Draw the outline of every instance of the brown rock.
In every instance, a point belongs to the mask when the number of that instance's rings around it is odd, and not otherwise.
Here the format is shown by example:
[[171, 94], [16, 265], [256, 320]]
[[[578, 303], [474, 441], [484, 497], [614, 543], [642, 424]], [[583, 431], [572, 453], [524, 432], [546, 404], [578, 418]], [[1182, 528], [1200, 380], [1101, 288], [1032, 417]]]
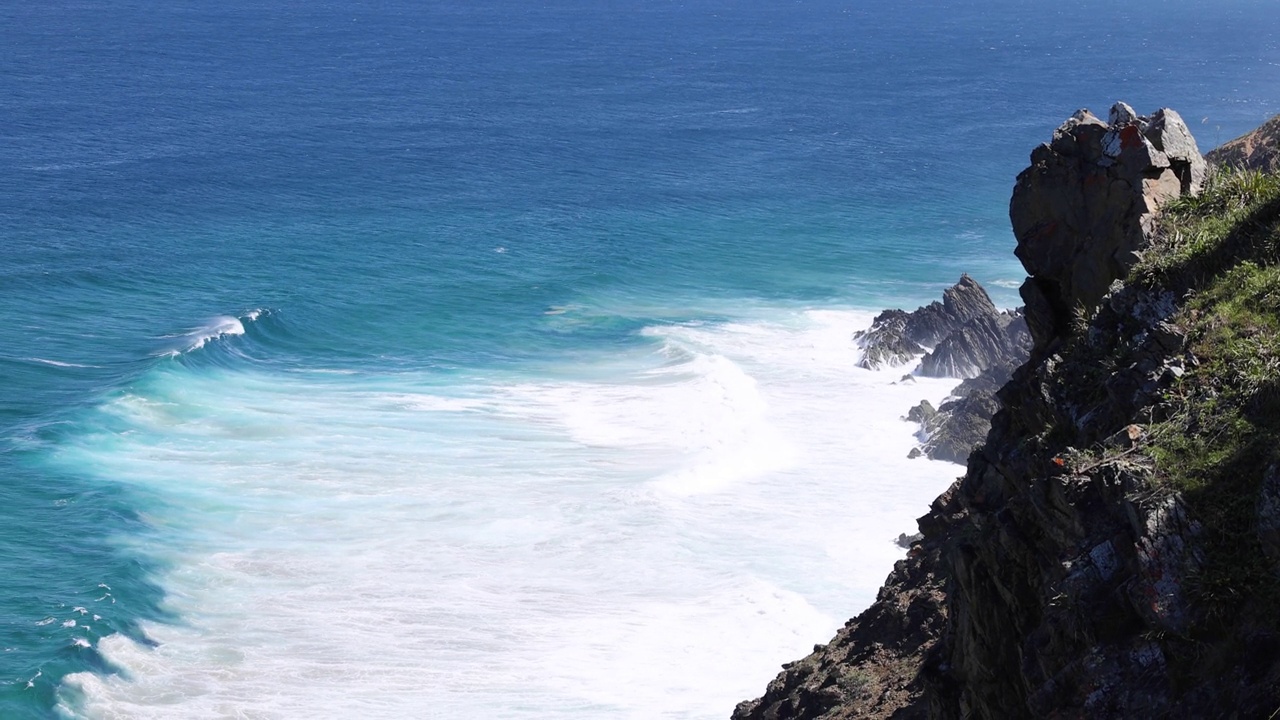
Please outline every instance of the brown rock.
[[1280, 115], [1276, 115], [1258, 128], [1242, 136], [1228, 142], [1206, 154], [1206, 159], [1214, 165], [1221, 167], [1233, 167], [1274, 172], [1280, 170]]

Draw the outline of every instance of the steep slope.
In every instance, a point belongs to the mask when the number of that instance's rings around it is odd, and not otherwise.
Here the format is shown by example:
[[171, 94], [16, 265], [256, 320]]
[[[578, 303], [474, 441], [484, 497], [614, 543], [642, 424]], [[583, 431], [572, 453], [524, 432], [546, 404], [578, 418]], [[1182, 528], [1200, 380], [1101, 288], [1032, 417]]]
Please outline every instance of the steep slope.
[[1258, 170], [1273, 172], [1280, 171], [1280, 115], [1272, 118], [1258, 128], [1238, 138], [1232, 140], [1206, 154], [1206, 159], [1215, 165], [1222, 167]]
[[[1204, 180], [1182, 142], [1155, 142], [1147, 131], [1181, 124], [1170, 110], [1145, 119], [1118, 105], [1107, 124], [1079, 113], [1032, 155], [1033, 165], [1021, 178], [1010, 215], [1027, 214], [1027, 174], [1059, 173], [1059, 183], [1040, 182], [1040, 221], [1020, 226], [1019, 255], [1033, 275], [1023, 288], [1036, 345], [1029, 360], [998, 393], [1001, 405], [985, 443], [970, 455], [966, 474], [918, 521], [923, 537], [897, 565], [874, 604], [810, 656], [785, 667], [760, 699], [740, 704], [734, 718], [984, 718], [1269, 717], [1280, 708], [1280, 429], [1280, 178], [1254, 172], [1213, 177], [1199, 196], [1186, 195]], [[1155, 159], [1128, 179], [1116, 178], [1110, 147]], [[1124, 212], [1096, 204], [1095, 192], [1109, 193]], [[1073, 231], [1061, 229], [1067, 216], [1080, 221]]]

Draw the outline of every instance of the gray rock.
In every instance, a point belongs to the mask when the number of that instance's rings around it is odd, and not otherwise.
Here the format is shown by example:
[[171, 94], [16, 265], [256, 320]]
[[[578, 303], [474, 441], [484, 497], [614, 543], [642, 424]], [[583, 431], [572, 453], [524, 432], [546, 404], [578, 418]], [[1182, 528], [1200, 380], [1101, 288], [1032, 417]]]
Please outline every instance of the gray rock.
[[863, 355], [857, 364], [862, 367], [870, 369], [899, 366], [908, 362], [913, 358], [924, 352], [924, 348], [909, 337], [908, 323], [909, 314], [901, 310], [886, 310], [876, 317], [869, 329], [855, 333], [855, 338], [863, 350]]
[[1028, 356], [1031, 346], [1031, 339], [1021, 310], [977, 317], [948, 336], [921, 360], [920, 375], [931, 377], [974, 378], [993, 365], [1016, 360], [1020, 362]]
[[1144, 131], [1145, 136], [1167, 157], [1170, 167], [1179, 178], [1182, 185], [1181, 193], [1195, 194], [1200, 192], [1208, 175], [1208, 165], [1200, 151], [1188, 127], [1178, 113], [1172, 109], [1164, 108], [1153, 114], [1148, 127]]
[[997, 394], [1000, 388], [1008, 381], [1015, 366], [1012, 362], [988, 367], [981, 375], [965, 381], [955, 391], [955, 398], [940, 405], [934, 430], [923, 447], [924, 451], [931, 459], [965, 463], [973, 449], [984, 442], [990, 430], [992, 418], [1002, 406]]
[[975, 317], [999, 314], [984, 289], [968, 275], [963, 275], [955, 285], [944, 291], [942, 301], [935, 301], [910, 313], [900, 310], [886, 310], [876, 317], [869, 329], [855, 333], [854, 337], [863, 351], [863, 356], [857, 365], [870, 369], [902, 365], [925, 352], [927, 348], [934, 346]]
[[1148, 507], [1142, 533], [1135, 545], [1138, 564], [1138, 572], [1126, 589], [1136, 610], [1151, 626], [1172, 632], [1184, 632], [1191, 618], [1183, 579], [1194, 575], [1203, 558], [1198, 548], [1197, 539], [1202, 529], [1199, 523], [1189, 518], [1185, 507], [1177, 496], [1169, 496]]
[[1091, 309], [1105, 296], [1112, 282], [1124, 276], [1148, 242], [1156, 213], [1163, 204], [1185, 192], [1198, 192], [1206, 176], [1206, 165], [1186, 125], [1176, 112], [1164, 108], [1148, 118], [1135, 115], [1130, 107], [1118, 102], [1105, 123], [1085, 110], [1077, 112], [1055, 131], [1052, 141], [1033, 150], [1030, 166], [1018, 176], [1010, 204], [1010, 217], [1018, 244], [1015, 252], [1031, 277], [1022, 287], [1029, 329], [1037, 348], [1068, 332], [1072, 315], [1080, 308]]
[[927, 428], [937, 415], [937, 411], [928, 400], [922, 400], [920, 403], [910, 409], [905, 417], [907, 421], [918, 423]]
[[913, 543], [919, 542], [923, 540], [923, 534], [919, 533], [910, 534], [902, 533], [896, 538], [895, 543], [900, 547], [909, 550]]

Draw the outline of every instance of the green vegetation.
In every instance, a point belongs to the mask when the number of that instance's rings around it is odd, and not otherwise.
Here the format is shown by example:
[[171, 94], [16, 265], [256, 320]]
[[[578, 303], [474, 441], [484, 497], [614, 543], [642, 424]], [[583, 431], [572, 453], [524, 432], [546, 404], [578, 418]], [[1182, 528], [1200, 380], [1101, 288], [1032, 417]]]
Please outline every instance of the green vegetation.
[[1134, 268], [1131, 278], [1143, 284], [1197, 290], [1240, 262], [1251, 260], [1261, 265], [1273, 265], [1280, 259], [1280, 241], [1275, 232], [1276, 215], [1280, 210], [1280, 175], [1249, 170], [1219, 172], [1212, 175], [1200, 195], [1179, 197], [1164, 208], [1154, 244], [1144, 254], [1143, 260]]
[[1188, 590], [1210, 622], [1202, 631], [1212, 631], [1215, 621], [1243, 611], [1272, 626], [1280, 588], [1256, 536], [1256, 504], [1261, 480], [1268, 467], [1280, 461], [1280, 175], [1243, 171], [1218, 173], [1200, 196], [1180, 199], [1166, 208], [1157, 237], [1130, 278], [1149, 287], [1166, 287], [1188, 300], [1174, 320], [1187, 332], [1187, 372], [1165, 393], [1160, 420], [1150, 427], [1148, 452], [1154, 460], [1156, 483], [1182, 493], [1190, 512], [1202, 524], [1204, 562]]

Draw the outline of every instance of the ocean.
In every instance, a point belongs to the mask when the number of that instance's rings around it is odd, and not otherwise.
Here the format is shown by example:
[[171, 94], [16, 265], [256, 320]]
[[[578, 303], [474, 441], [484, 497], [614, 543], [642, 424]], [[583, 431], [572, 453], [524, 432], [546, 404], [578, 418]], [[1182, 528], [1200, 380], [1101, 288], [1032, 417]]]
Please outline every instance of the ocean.
[[1038, 3], [880, 0], [367, 2], [57, 0], [0, 6], [0, 672], [0, 718], [721, 718], [868, 603], [902, 551], [893, 541], [963, 469], [907, 456], [915, 429], [899, 419], [918, 400], [945, 398], [954, 383], [857, 369], [852, 335], [882, 307], [915, 308], [968, 272], [1008, 307], [1022, 278], [1006, 216], [1009, 192], [1031, 149], [1077, 107], [1177, 108], [1206, 150], [1280, 112], [1280, 6], [1269, 0]]

